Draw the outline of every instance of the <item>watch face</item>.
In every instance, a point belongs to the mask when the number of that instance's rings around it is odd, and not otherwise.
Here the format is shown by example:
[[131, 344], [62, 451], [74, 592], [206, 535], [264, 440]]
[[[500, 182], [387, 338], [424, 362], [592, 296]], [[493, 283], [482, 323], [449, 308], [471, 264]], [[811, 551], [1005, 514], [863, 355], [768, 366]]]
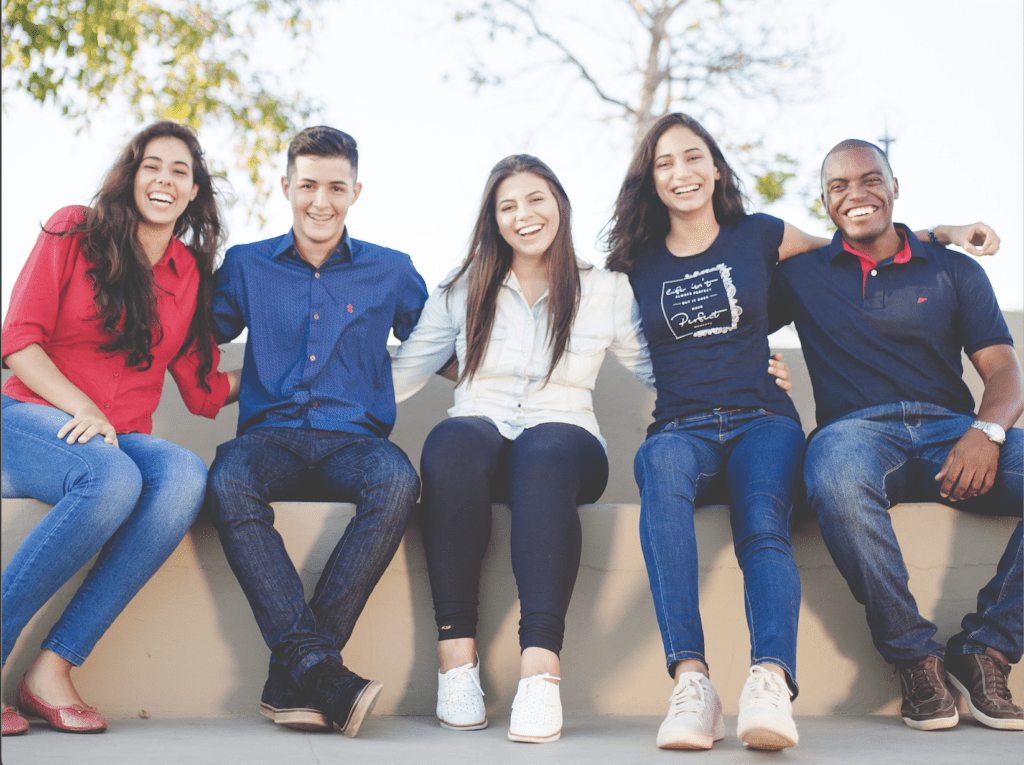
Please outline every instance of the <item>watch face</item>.
[[1003, 428], [996, 423], [981, 422], [977, 422], [972, 426], [980, 430], [992, 441], [1001, 445], [1005, 440], [1005, 432]]

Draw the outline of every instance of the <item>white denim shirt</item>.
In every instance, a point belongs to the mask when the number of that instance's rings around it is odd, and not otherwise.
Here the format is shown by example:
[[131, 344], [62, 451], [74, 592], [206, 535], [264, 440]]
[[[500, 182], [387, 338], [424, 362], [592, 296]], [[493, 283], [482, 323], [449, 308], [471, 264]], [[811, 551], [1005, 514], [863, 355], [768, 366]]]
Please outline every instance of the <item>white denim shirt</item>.
[[[476, 416], [491, 419], [503, 437], [515, 440], [525, 429], [550, 421], [576, 425], [590, 432], [606, 447], [593, 410], [592, 391], [607, 349], [648, 387], [654, 388], [651, 365], [633, 293], [626, 275], [591, 267], [580, 267], [581, 298], [567, 346], [548, 383], [544, 384], [551, 358], [548, 334], [548, 295], [546, 291], [531, 308], [511, 270], [498, 295], [494, 322], [486, 355], [473, 379], [456, 386], [454, 406], [448, 410], [449, 416]], [[463, 277], [447, 295], [441, 285], [430, 295], [412, 335], [402, 343], [392, 361], [393, 380], [397, 402], [411, 397], [456, 353], [460, 371], [465, 367], [467, 280]], [[454, 275], [454, 271], [441, 282], [444, 286]]]

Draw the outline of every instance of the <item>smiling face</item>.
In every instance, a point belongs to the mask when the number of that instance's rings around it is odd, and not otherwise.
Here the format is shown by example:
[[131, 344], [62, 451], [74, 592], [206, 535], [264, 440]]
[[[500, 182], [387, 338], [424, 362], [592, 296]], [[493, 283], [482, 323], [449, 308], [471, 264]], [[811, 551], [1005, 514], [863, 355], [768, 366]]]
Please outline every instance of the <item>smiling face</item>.
[[652, 176], [657, 195], [671, 213], [676, 212], [685, 214], [713, 212], [712, 199], [716, 182], [721, 176], [706, 142], [688, 128], [678, 125], [669, 129], [658, 139], [654, 152]]
[[173, 228], [174, 224], [198, 192], [198, 185], [193, 182], [193, 168], [191, 152], [185, 143], [177, 138], [167, 136], [151, 139], [144, 148], [142, 161], [135, 175], [133, 194], [135, 203], [140, 215], [140, 225], [157, 229]]
[[495, 194], [495, 214], [500, 235], [511, 247], [515, 257], [540, 259], [545, 256], [559, 230], [560, 216], [557, 199], [545, 179], [531, 172], [522, 172], [509, 177], [500, 183]]
[[300, 155], [295, 157], [293, 170], [289, 176], [282, 178], [282, 187], [291, 204], [293, 215], [293, 229], [296, 248], [301, 256], [321, 260], [320, 254], [331, 252], [339, 243], [343, 234], [348, 210], [357, 199], [361, 190], [361, 184], [356, 182], [356, 176], [349, 159], [339, 156]]
[[853, 147], [838, 150], [829, 156], [824, 166], [822, 200], [833, 222], [842, 233], [845, 240], [862, 251], [887, 235], [895, 236], [892, 219], [894, 201], [898, 196], [898, 183], [874, 149], [866, 147]]

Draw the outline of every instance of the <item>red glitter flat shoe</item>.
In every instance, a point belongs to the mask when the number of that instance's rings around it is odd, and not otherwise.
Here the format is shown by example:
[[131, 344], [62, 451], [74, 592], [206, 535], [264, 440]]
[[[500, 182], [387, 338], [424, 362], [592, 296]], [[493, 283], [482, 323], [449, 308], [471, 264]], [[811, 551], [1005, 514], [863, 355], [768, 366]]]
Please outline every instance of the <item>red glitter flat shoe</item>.
[[14, 707], [6, 706], [2, 706], [2, 735], [4, 736], [21, 734], [28, 730], [29, 724], [17, 711]]
[[33, 693], [27, 686], [23, 677], [19, 685], [18, 702], [21, 709], [25, 712], [41, 718], [58, 731], [81, 733], [93, 733], [105, 731], [107, 727], [107, 721], [100, 715], [95, 707], [83, 707], [78, 705], [64, 706], [55, 706], [48, 704]]

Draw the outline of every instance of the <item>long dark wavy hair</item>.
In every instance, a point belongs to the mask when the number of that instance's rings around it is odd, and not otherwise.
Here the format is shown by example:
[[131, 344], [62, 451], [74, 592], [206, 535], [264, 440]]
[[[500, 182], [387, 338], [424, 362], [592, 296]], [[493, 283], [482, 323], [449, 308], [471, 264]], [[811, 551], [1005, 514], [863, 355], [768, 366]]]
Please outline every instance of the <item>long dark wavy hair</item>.
[[197, 304], [185, 341], [174, 358], [180, 357], [194, 345], [199, 358], [197, 377], [199, 384], [210, 392], [206, 379], [213, 367], [212, 309], [215, 258], [227, 235], [220, 220], [217, 192], [196, 135], [189, 127], [169, 121], [160, 121], [149, 126], [133, 137], [108, 172], [82, 223], [66, 232], [50, 232], [64, 235], [83, 234], [83, 250], [91, 266], [87, 273], [93, 282], [97, 319], [112, 340], [99, 347], [107, 353], [127, 352], [128, 366], [148, 370], [154, 361], [152, 347], [162, 339], [152, 268], [136, 233], [141, 218], [134, 199], [134, 182], [148, 143], [155, 138], [170, 137], [179, 139], [188, 147], [192, 160], [193, 183], [198, 186], [198, 193], [174, 224], [173, 235], [184, 243], [195, 259], [200, 278]]
[[606, 247], [608, 252], [607, 269], [629, 273], [647, 243], [664, 240], [670, 230], [670, 221], [667, 209], [658, 196], [653, 182], [653, 169], [656, 147], [661, 136], [673, 127], [680, 126], [689, 129], [706, 143], [721, 177], [716, 181], [712, 199], [715, 218], [720, 225], [732, 224], [747, 216], [739, 180], [727, 162], [716, 141], [701, 124], [687, 114], [671, 113], [660, 118], [647, 133], [634, 154], [616, 201], [614, 214], [607, 228]]
[[455, 283], [464, 276], [469, 280], [466, 313], [466, 357], [458, 383], [470, 379], [479, 369], [486, 354], [495, 317], [497, 297], [511, 267], [513, 258], [512, 248], [499, 233], [496, 212], [496, 196], [498, 187], [505, 179], [520, 173], [533, 173], [546, 181], [557, 203], [559, 212], [559, 228], [546, 255], [549, 284], [548, 335], [550, 339], [551, 357], [545, 384], [549, 379], [565, 350], [580, 301], [580, 277], [571, 232], [571, 207], [565, 190], [553, 172], [544, 162], [530, 155], [520, 154], [504, 158], [494, 166], [486, 183], [478, 216], [467, 255], [459, 271], [444, 287], [449, 293]]

